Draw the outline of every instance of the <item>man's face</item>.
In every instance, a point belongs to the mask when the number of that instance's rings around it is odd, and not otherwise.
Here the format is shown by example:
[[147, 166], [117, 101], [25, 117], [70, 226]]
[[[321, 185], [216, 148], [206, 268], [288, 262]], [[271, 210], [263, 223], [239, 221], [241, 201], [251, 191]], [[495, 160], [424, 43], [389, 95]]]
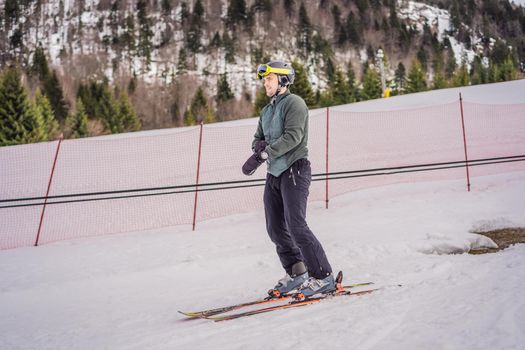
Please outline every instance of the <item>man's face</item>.
[[278, 88], [278, 78], [276, 74], [272, 73], [270, 73], [270, 74], [264, 77], [263, 78], [263, 82], [266, 92], [266, 96], [270, 97], [274, 96]]

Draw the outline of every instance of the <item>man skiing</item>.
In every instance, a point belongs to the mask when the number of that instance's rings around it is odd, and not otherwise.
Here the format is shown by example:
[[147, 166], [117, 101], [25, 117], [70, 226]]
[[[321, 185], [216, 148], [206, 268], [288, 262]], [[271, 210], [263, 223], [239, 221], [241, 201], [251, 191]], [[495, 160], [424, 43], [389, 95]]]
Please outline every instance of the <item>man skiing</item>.
[[286, 274], [269, 293], [276, 297], [296, 290], [306, 297], [321, 293], [328, 293], [336, 290], [336, 285], [329, 262], [321, 245], [306, 223], [306, 215], [307, 199], [311, 182], [311, 167], [308, 158], [308, 110], [303, 98], [289, 92], [288, 87], [294, 82], [295, 72], [290, 64], [280, 61], [272, 61], [257, 68], [257, 78], [262, 79], [267, 96], [271, 98], [271, 102], [263, 108], [252, 145], [253, 154], [243, 166], [243, 172], [247, 175], [252, 175], [260, 164], [266, 161], [268, 165], [264, 196], [264, 205], [267, 231], [272, 241], [276, 246], [276, 250]]

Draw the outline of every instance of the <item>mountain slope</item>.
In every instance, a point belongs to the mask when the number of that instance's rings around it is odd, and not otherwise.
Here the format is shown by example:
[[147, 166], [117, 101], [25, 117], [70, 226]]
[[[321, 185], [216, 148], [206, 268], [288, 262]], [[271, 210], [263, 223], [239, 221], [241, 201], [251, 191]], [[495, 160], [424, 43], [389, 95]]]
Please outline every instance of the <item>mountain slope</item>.
[[[521, 62], [525, 62], [525, 11], [505, 1], [487, 0], [431, 0], [419, 2], [400, 0], [326, 0], [322, 1], [238, 0], [153, 1], [95, 0], [70, 1], [58, 0], [2, 0], [0, 4], [2, 10], [0, 40], [0, 65], [4, 67], [16, 61], [29, 69], [33, 62], [36, 48], [41, 47], [47, 56], [51, 67], [57, 70], [67, 102], [73, 108], [80, 83], [108, 80], [109, 85], [128, 90], [146, 129], [184, 124], [184, 115], [201, 86], [210, 106], [215, 111], [217, 121], [253, 115], [252, 106], [260, 83], [253, 78], [254, 66], [271, 58], [296, 59], [304, 65], [313, 89], [321, 92], [332, 89], [338, 68], [349, 75], [353, 69], [357, 86], [365, 79], [365, 69], [379, 69], [376, 53], [380, 47], [386, 54], [384, 61], [386, 80], [395, 93], [403, 93], [403, 82], [416, 58], [421, 61], [429, 87], [443, 76], [450, 80], [465, 59], [474, 83], [487, 82], [489, 78], [475, 74], [488, 74], [489, 67], [503, 65], [508, 57], [515, 76]], [[215, 99], [221, 76], [227, 81], [236, 98], [222, 105]], [[328, 97], [317, 101], [319, 105], [339, 103]], [[491, 81], [501, 81], [500, 72]]]

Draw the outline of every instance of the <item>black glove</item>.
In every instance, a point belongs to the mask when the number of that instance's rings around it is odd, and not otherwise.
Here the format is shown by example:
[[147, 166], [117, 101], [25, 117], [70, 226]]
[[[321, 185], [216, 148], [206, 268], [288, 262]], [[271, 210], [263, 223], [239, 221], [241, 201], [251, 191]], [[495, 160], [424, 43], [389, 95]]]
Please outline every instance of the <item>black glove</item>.
[[264, 150], [265, 150], [266, 146], [268, 145], [266, 141], [264, 140], [259, 140], [255, 142], [253, 149], [254, 152], [258, 154]]
[[248, 176], [252, 175], [261, 164], [265, 162], [268, 157], [267, 153], [263, 151], [258, 153], [254, 153], [244, 164], [242, 168], [243, 173]]

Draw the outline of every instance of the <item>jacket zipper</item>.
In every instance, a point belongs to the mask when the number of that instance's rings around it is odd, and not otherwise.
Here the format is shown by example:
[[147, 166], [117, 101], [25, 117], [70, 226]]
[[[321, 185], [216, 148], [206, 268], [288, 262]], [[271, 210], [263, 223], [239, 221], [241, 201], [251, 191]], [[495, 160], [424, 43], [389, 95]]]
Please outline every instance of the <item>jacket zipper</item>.
[[290, 173], [289, 178], [291, 177], [295, 187], [297, 185], [296, 182], [295, 177], [293, 171], [293, 167], [290, 168]]

